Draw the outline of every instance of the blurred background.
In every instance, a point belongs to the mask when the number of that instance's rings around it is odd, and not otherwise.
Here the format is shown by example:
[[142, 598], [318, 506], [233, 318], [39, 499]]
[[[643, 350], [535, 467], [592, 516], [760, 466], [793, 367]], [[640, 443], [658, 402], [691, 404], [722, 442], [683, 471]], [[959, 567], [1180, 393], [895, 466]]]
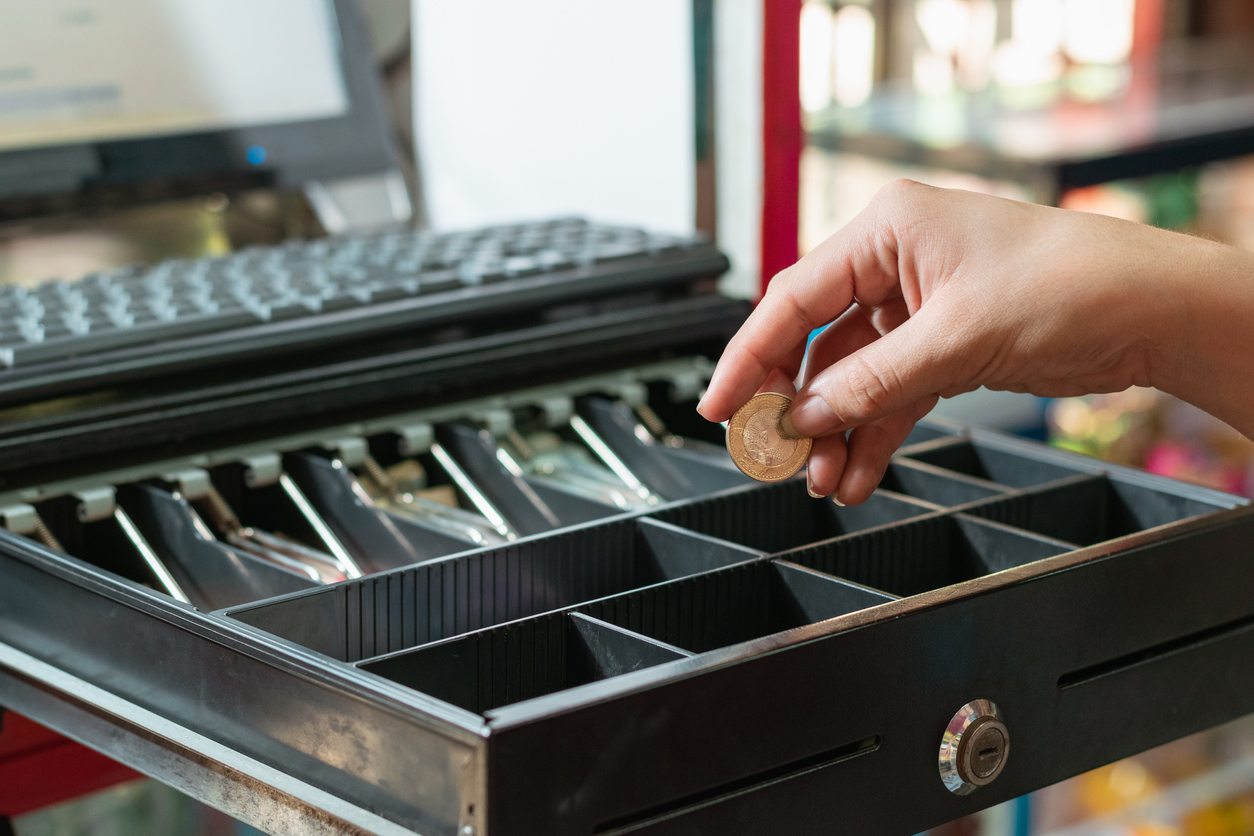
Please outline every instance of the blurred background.
[[[755, 299], [772, 276], [855, 216], [883, 184], [898, 177], [1115, 216], [1254, 248], [1254, 3], [1249, 0], [622, 0], [361, 0], [413, 223], [445, 229], [568, 213], [678, 232], [697, 231], [718, 242], [734, 262], [723, 289]], [[985, 836], [1235, 836], [1254, 833], [1254, 723], [1252, 718], [1182, 740], [932, 831]], [[173, 256], [196, 256], [335, 231], [305, 191], [238, 186], [189, 195], [152, 194], [127, 204], [0, 211], [0, 282], [25, 284]], [[1203, 413], [1154, 390], [1057, 401], [982, 390], [941, 403], [938, 414], [1038, 438], [1095, 457], [1254, 497], [1254, 444]], [[11, 825], [20, 836], [231, 834], [256, 832], [157, 783], [122, 774], [114, 787], [17, 816]], [[0, 748], [0, 768], [58, 745], [33, 732]]]

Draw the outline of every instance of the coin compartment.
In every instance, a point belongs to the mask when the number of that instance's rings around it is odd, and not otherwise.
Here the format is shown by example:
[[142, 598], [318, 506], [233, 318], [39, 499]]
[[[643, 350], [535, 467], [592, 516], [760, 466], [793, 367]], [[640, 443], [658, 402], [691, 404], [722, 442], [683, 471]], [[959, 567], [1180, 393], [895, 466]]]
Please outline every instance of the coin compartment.
[[846, 536], [780, 553], [780, 558], [901, 597], [917, 594], [1073, 550], [1074, 544], [962, 514], [935, 514]]
[[899, 456], [891, 461], [879, 487], [941, 506], [955, 506], [1005, 493], [1011, 489], [1007, 486]]
[[803, 479], [791, 479], [776, 483], [759, 484], [688, 503], [678, 503], [653, 513], [652, 517], [690, 530], [766, 552], [778, 552], [864, 529], [904, 520], [934, 511], [938, 506], [884, 490], [877, 490], [863, 505], [842, 507], [827, 499], [810, 497]]
[[949, 440], [915, 448], [907, 453], [908, 459], [990, 482], [1016, 488], [1026, 488], [1073, 476], [1084, 471], [1074, 465], [1068, 467], [1053, 462], [1029, 458], [986, 444], [966, 440], [956, 441]]
[[359, 663], [357, 667], [479, 713], [568, 688], [816, 622], [890, 601], [893, 597], [781, 561], [760, 560], [660, 584], [581, 605], [567, 612], [550, 613], [482, 630], [458, 638]]
[[474, 551], [315, 590], [309, 593], [231, 610], [230, 616], [280, 637], [341, 660], [351, 661], [443, 639], [478, 629], [720, 567], [760, 558], [762, 552], [699, 535], [645, 517], [588, 525], [495, 548]]
[[1082, 545], [1089, 545], [1215, 511], [1214, 505], [1107, 475], [1090, 476], [1082, 475], [1058, 483], [973, 505], [965, 509], [967, 513]]
[[481, 714], [498, 707], [691, 656], [686, 652], [578, 613], [556, 613], [477, 632], [361, 663], [360, 668], [470, 711]]

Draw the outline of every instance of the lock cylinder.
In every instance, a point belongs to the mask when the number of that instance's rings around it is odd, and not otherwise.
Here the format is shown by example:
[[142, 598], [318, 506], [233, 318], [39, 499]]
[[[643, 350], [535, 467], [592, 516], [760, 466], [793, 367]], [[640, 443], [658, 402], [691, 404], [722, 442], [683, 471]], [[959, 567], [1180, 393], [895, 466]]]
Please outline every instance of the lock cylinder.
[[966, 795], [995, 780], [1005, 767], [1009, 751], [1009, 732], [997, 705], [988, 700], [978, 699], [965, 704], [949, 722], [943, 735], [939, 752], [939, 770], [942, 781], [949, 790], [958, 795]]

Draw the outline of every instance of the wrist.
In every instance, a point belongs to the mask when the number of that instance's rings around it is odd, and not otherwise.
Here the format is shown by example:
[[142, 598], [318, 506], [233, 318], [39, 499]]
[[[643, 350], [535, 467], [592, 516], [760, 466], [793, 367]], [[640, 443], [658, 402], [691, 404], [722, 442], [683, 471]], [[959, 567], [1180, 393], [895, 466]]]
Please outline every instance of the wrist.
[[1172, 235], [1171, 257], [1162, 261], [1161, 296], [1164, 308], [1152, 327], [1157, 334], [1146, 357], [1150, 384], [1201, 408], [1228, 423], [1248, 437], [1254, 438], [1254, 388], [1249, 384], [1254, 370], [1254, 253], [1200, 239]]

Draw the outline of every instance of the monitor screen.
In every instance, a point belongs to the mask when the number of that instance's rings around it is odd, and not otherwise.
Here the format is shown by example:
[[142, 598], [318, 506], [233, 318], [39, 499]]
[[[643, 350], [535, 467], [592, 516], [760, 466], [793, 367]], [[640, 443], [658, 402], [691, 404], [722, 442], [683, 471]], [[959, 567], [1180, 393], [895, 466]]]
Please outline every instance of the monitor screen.
[[291, 122], [342, 115], [348, 110], [348, 97], [338, 59], [338, 38], [333, 7], [322, 0], [81, 0], [69, 3], [44, 0], [6, 0], [0, 7], [0, 149], [46, 146]]
[[263, 185], [294, 186], [312, 179], [346, 177], [383, 171], [396, 162], [361, 13], [353, 0], [0, 0], [0, 220], [83, 206]]

